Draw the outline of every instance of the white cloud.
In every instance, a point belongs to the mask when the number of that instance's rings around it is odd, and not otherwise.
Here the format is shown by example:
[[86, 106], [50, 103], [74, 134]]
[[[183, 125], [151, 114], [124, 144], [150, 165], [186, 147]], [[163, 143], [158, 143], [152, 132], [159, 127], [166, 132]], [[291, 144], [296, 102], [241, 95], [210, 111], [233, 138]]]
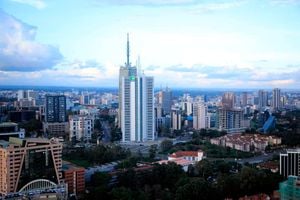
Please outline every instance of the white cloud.
[[11, 1], [23, 4], [29, 5], [38, 9], [44, 9], [46, 7], [46, 3], [42, 0], [11, 0]]
[[0, 66], [0, 70], [9, 71], [32, 71], [41, 70], [52, 67], [55, 65], [63, 58], [58, 48], [50, 45], [41, 44], [35, 41], [36, 31], [37, 33], [37, 28], [33, 26], [26, 24], [10, 15], [9, 15], [0, 9], [0, 59], [1, 61]]

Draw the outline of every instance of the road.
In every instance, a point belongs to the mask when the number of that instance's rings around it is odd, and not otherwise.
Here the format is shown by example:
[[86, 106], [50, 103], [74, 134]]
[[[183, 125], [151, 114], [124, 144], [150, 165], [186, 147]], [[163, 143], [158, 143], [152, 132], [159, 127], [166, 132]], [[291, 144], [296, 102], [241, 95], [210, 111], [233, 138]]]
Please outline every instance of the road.
[[250, 164], [254, 164], [264, 162], [272, 159], [274, 155], [280, 155], [278, 154], [282, 151], [278, 150], [271, 153], [267, 153], [260, 155], [249, 158], [240, 159], [232, 158], [206, 158], [211, 161], [220, 160], [224, 160], [228, 162], [233, 162], [237, 161], [237, 163], [242, 164], [248, 163]]
[[252, 164], [263, 162], [264, 162], [273, 158], [274, 155], [279, 155], [281, 152], [281, 150], [276, 150], [276, 151], [269, 153], [265, 153], [261, 155], [249, 158], [241, 159], [237, 161], [239, 164], [243, 164], [247, 163]]

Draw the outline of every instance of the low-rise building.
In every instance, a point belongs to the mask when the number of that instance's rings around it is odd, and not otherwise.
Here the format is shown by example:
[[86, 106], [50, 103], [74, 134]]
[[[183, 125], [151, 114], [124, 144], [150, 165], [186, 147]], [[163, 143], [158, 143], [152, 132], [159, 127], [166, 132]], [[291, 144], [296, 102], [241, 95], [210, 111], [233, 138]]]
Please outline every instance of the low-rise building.
[[210, 139], [211, 144], [214, 144], [219, 146], [228, 147], [238, 150], [248, 152], [253, 151], [257, 152], [262, 151], [264, 151], [267, 146], [270, 145], [272, 146], [281, 144], [281, 138], [274, 136], [269, 136], [257, 134], [228, 134], [226, 135], [221, 137], [215, 138]]
[[182, 168], [186, 173], [188, 169], [189, 164], [190, 165], [196, 164], [194, 163], [196, 162], [189, 160], [187, 160], [183, 158], [174, 158], [176, 159], [168, 160], [163, 160], [156, 162], [159, 164], [167, 164], [169, 162], [173, 162], [177, 164], [178, 165], [182, 166]]
[[68, 193], [77, 195], [84, 192], [85, 190], [85, 169], [81, 167], [78, 167], [70, 163], [64, 162], [62, 167], [63, 177], [66, 184], [67, 182], [68, 189]]
[[168, 156], [168, 160], [174, 160], [180, 158], [182, 158], [189, 161], [197, 162], [202, 160], [204, 155], [203, 151], [199, 150], [197, 151], [178, 151], [173, 153]]
[[277, 162], [273, 161], [266, 161], [268, 162], [261, 163], [257, 165], [257, 168], [260, 169], [264, 169], [269, 170], [274, 173], [277, 173], [279, 170], [279, 166]]

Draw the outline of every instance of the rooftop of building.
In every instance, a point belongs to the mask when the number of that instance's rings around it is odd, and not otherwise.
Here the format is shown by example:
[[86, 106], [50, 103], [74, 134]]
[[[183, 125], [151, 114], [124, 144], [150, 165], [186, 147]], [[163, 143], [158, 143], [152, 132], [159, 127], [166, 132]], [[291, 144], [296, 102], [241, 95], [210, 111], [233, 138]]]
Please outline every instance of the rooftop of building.
[[194, 161], [190, 161], [182, 158], [177, 158], [173, 160], [161, 160], [156, 163], [161, 164], [167, 164], [169, 162], [173, 162], [177, 164], [177, 165], [186, 166], [194, 163], [192, 162]]
[[38, 144], [36, 143], [56, 144], [60, 142], [59, 141], [57, 138], [46, 139], [48, 138], [26, 138], [22, 139], [15, 137], [9, 137], [9, 141], [1, 140], [0, 141], [0, 145], [2, 148], [6, 148], [11, 144], [19, 145], [20, 146], [24, 146], [26, 142]]
[[9, 127], [16, 126], [19, 124], [12, 122], [2, 122], [4, 123], [0, 123], [0, 127]]
[[300, 148], [295, 148], [297, 149], [288, 149], [287, 148], [286, 153], [300, 153]]
[[63, 171], [68, 170], [82, 170], [83, 169], [84, 171], [84, 168], [76, 165], [72, 163], [67, 161], [63, 161], [62, 166]]
[[224, 136], [218, 138], [214, 138], [214, 140], [216, 140], [225, 139], [227, 143], [229, 142], [239, 144], [247, 144], [251, 142], [252, 141], [256, 143], [262, 143], [262, 144], [269, 141], [269, 139], [282, 139], [276, 136], [269, 136], [257, 134], [243, 134], [237, 133], [239, 134], [228, 134]]
[[279, 167], [278, 163], [274, 161], [269, 161], [262, 163], [256, 166], [263, 169], [267, 169], [274, 170], [278, 169]]
[[3, 148], [7, 148], [9, 146], [9, 142], [4, 140], [0, 140], [0, 147]]
[[89, 115], [82, 114], [80, 115], [71, 115], [70, 114], [69, 119], [77, 119], [82, 118], [93, 119], [93, 116]]
[[203, 152], [200, 150], [196, 151], [179, 151], [175, 152], [168, 156], [173, 158], [188, 157], [196, 157], [198, 156], [198, 152]]

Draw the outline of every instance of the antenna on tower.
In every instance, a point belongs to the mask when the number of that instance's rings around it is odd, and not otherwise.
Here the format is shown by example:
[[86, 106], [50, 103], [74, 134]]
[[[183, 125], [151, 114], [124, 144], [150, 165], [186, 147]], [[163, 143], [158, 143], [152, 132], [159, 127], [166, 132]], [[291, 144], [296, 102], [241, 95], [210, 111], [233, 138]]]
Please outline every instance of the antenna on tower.
[[126, 65], [129, 66], [130, 64], [129, 59], [130, 55], [129, 50], [130, 52], [129, 39], [129, 33], [127, 33], [127, 61]]

